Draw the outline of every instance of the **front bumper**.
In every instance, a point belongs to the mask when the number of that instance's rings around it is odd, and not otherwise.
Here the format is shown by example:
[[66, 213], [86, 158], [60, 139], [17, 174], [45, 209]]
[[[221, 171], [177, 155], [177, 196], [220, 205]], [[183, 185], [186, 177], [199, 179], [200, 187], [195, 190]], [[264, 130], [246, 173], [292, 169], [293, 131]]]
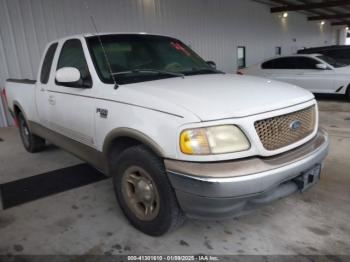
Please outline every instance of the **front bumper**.
[[165, 164], [168, 176], [175, 191], [180, 205], [183, 210], [188, 216], [200, 218], [228, 218], [248, 211], [258, 206], [286, 196], [298, 191], [298, 186], [291, 180], [318, 164], [322, 164], [328, 152], [329, 144], [328, 134], [323, 130], [319, 130], [315, 138], [303, 145], [293, 150], [273, 157], [263, 158], [256, 157], [247, 159], [222, 162], [206, 163], [198, 163], [169, 160], [165, 160]]

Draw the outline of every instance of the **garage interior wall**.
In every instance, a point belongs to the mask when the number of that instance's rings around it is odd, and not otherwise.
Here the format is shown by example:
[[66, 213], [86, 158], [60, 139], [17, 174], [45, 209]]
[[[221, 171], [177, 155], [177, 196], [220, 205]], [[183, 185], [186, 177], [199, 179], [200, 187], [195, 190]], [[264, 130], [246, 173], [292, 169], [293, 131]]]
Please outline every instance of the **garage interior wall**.
[[[218, 69], [228, 72], [235, 72], [237, 64], [236, 57], [236, 46], [246, 46], [246, 62], [247, 66], [275, 55], [276, 46], [282, 47], [282, 54], [290, 54], [300, 48], [305, 47], [334, 44], [335, 40], [331, 27], [327, 24], [323, 26], [316, 22], [308, 22], [305, 15], [293, 12], [286, 18], [282, 18], [280, 14], [271, 14], [269, 7], [254, 1], [240, 0], [101, 0], [59, 0], [0, 0], [0, 87], [3, 87], [7, 78], [24, 78], [35, 79], [41, 55], [46, 43], [60, 37], [85, 32], [95, 32], [89, 16], [93, 16], [99, 32], [143, 32], [168, 35], [177, 37], [189, 45], [205, 59], [216, 61]], [[7, 122], [1, 119], [0, 126]], [[4, 115], [0, 112], [0, 118]], [[0, 106], [1, 112], [4, 107]]]

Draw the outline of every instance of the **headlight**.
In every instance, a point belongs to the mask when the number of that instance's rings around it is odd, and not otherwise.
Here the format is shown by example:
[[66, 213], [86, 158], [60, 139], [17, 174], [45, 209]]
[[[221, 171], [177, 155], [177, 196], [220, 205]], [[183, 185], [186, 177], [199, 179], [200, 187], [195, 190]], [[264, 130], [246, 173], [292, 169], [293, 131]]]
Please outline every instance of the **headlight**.
[[201, 128], [189, 129], [183, 131], [180, 136], [180, 146], [181, 150], [184, 154], [195, 155], [202, 155], [219, 154], [235, 152], [247, 150], [250, 148], [250, 144], [248, 140], [241, 130], [237, 126], [231, 125], [224, 125], [220, 126], [217, 126]]

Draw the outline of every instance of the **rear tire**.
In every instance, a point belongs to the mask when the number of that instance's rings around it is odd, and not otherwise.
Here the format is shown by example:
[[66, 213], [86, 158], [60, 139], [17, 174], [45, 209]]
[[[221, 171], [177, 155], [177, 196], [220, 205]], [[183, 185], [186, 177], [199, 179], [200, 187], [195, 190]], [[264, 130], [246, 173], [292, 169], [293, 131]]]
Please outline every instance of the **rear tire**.
[[22, 142], [24, 147], [28, 152], [33, 153], [39, 152], [45, 149], [45, 139], [42, 138], [36, 135], [32, 134], [24, 117], [23, 113], [20, 112], [17, 117], [18, 119], [20, 135]]
[[350, 100], [350, 84], [349, 84], [345, 93], [346, 98], [349, 102]]
[[163, 161], [150, 150], [141, 144], [127, 149], [118, 157], [112, 158], [112, 164], [111, 162], [113, 180], [116, 196], [119, 204], [123, 212], [133, 226], [144, 233], [153, 236], [160, 236], [179, 227], [184, 221], [184, 215], [178, 204], [175, 193], [169, 182], [165, 169]]

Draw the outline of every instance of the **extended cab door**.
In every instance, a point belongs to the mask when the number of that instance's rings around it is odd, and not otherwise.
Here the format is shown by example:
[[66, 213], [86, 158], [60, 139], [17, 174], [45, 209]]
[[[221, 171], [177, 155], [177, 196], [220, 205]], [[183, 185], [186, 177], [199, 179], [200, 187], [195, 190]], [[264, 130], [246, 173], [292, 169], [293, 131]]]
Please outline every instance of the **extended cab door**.
[[52, 43], [48, 48], [43, 59], [39, 76], [38, 75], [38, 80], [36, 84], [36, 103], [39, 120], [40, 124], [47, 127], [49, 126], [49, 118], [48, 114], [49, 102], [48, 100], [49, 96], [47, 90], [49, 83], [51, 72], [53, 60], [57, 49], [58, 43]]
[[50, 123], [49, 124], [51, 129], [67, 137], [84, 144], [93, 147], [95, 146], [94, 137], [94, 115], [95, 105], [94, 92], [92, 80], [86, 60], [84, 50], [80, 39], [68, 39], [63, 44], [58, 59], [55, 72], [60, 68], [71, 67], [78, 69], [81, 75], [81, 85], [72, 86], [67, 84], [58, 83], [54, 78], [48, 90], [48, 95], [49, 109], [48, 111]]

